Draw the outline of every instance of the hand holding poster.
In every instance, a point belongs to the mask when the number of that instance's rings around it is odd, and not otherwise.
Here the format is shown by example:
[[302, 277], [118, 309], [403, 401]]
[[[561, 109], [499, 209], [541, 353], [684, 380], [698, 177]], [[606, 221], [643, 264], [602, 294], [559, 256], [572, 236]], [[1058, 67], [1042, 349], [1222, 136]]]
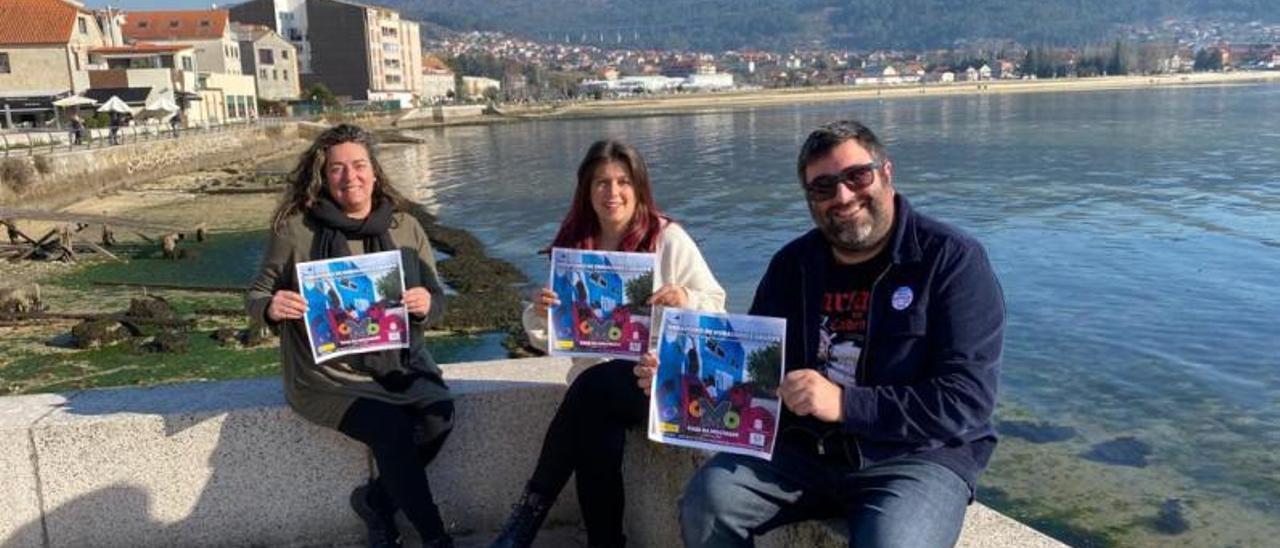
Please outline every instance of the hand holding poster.
[[304, 317], [314, 359], [318, 363], [343, 355], [409, 347], [408, 314], [401, 300], [404, 290], [403, 269], [399, 250], [297, 263], [298, 288], [307, 302], [307, 311]]
[[775, 442], [781, 405], [777, 392], [782, 378], [786, 323], [784, 319], [756, 316], [711, 313], [669, 308], [663, 311], [656, 353], [659, 364], [652, 384], [648, 433], [651, 440], [676, 445], [749, 455], [770, 460]]
[[647, 302], [653, 291], [655, 260], [654, 254], [578, 250], [562, 248], [552, 248], [550, 287], [557, 294], [560, 304], [548, 309], [549, 354], [563, 356], [606, 357], [636, 359], [648, 348], [651, 307]]

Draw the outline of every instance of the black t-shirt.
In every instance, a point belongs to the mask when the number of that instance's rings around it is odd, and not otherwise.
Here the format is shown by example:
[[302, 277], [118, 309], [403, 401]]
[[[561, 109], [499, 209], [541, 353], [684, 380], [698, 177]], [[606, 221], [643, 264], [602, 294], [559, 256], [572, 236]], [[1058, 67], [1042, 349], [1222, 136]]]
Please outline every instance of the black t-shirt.
[[822, 298], [817, 361], [819, 370], [830, 380], [844, 387], [857, 386], [858, 366], [865, 341], [872, 285], [885, 269], [888, 261], [886, 253], [882, 252], [870, 260], [854, 265], [842, 265], [833, 260], [829, 263]]

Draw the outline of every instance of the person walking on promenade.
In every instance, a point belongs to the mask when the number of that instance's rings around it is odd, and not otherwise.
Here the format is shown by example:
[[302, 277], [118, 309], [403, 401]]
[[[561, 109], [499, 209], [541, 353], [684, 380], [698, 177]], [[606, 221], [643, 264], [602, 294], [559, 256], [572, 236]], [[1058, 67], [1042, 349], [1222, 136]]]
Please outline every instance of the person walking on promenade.
[[183, 124], [183, 119], [182, 112], [178, 111], [171, 116], [169, 120], [169, 126], [170, 124], [172, 138], [178, 138], [180, 129]]
[[83, 121], [78, 112], [72, 114], [69, 124], [70, 126], [70, 137], [73, 145], [80, 145], [83, 143], [84, 125]]
[[[1006, 319], [1002, 292], [983, 247], [971, 236], [914, 210], [895, 189], [893, 164], [880, 140], [861, 123], [841, 120], [812, 131], [800, 151], [796, 169], [816, 228], [785, 245], [772, 259], [756, 291], [750, 314], [787, 318], [785, 377], [779, 392], [784, 404], [778, 443], [771, 461], [722, 453], [707, 461], [688, 483], [679, 505], [682, 538], [687, 547], [752, 546], [754, 537], [791, 522], [841, 517], [847, 524], [850, 547], [949, 547], [957, 541], [978, 475], [985, 468], [997, 442], [992, 420]], [[653, 373], [651, 361], [643, 365], [642, 381]]]
[[[405, 209], [409, 202], [396, 190], [376, 157], [372, 135], [357, 126], [342, 124], [320, 134], [290, 173], [282, 201], [272, 216], [270, 241], [261, 267], [246, 297], [248, 315], [279, 333], [285, 396], [292, 409], [308, 421], [336, 430], [370, 447], [379, 475], [351, 492], [350, 503], [367, 527], [370, 547], [400, 546], [400, 534], [392, 516], [401, 509], [427, 546], [436, 548], [453, 546], [432, 495], [424, 467], [438, 454], [452, 428], [454, 403], [439, 368], [425, 347], [422, 328], [444, 316], [443, 288], [436, 271], [434, 252], [422, 227]], [[394, 250], [402, 252], [405, 288], [401, 300], [414, 324], [408, 349], [357, 354], [316, 363], [312, 355], [303, 316], [311, 312], [296, 283], [295, 265], [300, 262]]]
[[118, 135], [123, 119], [121, 114], [114, 112], [109, 112], [109, 143], [112, 145], [119, 145], [120, 143]]
[[[492, 547], [505, 548], [529, 546], [562, 488], [574, 475], [589, 546], [598, 547], [624, 546], [623, 521], [624, 495], [621, 469], [626, 429], [646, 422], [649, 398], [636, 384], [635, 361], [575, 359], [570, 385], [546, 433], [537, 464], [521, 498]], [[654, 200], [646, 164], [635, 148], [614, 139], [593, 143], [578, 168], [576, 190], [570, 207], [551, 246], [564, 248], [657, 253], [653, 305], [723, 312], [725, 295], [694, 242], [681, 226], [662, 213]], [[523, 313], [523, 324], [532, 344], [546, 350], [547, 308], [560, 303], [552, 289], [543, 287]]]

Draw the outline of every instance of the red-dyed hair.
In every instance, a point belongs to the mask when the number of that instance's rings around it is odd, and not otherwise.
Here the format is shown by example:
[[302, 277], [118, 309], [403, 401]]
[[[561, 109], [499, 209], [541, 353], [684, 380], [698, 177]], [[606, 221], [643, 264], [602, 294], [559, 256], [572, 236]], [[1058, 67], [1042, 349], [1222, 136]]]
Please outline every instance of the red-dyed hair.
[[551, 247], [586, 249], [596, 249], [596, 240], [601, 230], [600, 224], [591, 202], [592, 180], [598, 167], [608, 162], [617, 162], [625, 168], [630, 177], [636, 200], [635, 209], [627, 230], [620, 242], [618, 251], [639, 252], [654, 252], [665, 220], [670, 221], [659, 209], [653, 197], [648, 170], [642, 156], [632, 147], [620, 141], [609, 139], [595, 142], [588, 150], [578, 168], [576, 190], [569, 210], [561, 225]]

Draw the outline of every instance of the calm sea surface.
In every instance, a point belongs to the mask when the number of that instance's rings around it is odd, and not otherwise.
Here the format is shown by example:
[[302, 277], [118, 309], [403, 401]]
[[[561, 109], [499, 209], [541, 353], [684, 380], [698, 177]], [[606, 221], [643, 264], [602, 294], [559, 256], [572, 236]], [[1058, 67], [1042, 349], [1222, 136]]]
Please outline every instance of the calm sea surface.
[[808, 129], [837, 117], [858, 117], [887, 139], [900, 190], [920, 210], [966, 229], [986, 244], [1005, 290], [1009, 314], [999, 416], [1004, 437], [980, 490], [980, 499], [1076, 545], [1275, 546], [1280, 525], [1280, 85], [1058, 94], [921, 98], [743, 110], [721, 113], [605, 120], [551, 121], [425, 131], [426, 145], [396, 148], [388, 156], [393, 173], [448, 224], [469, 230], [537, 281], [546, 278], [546, 261], [533, 252], [548, 243], [571, 198], [575, 165], [591, 141], [611, 135], [632, 142], [649, 160], [659, 204], [692, 233], [728, 294], [730, 311], [745, 311], [771, 254], [812, 225], [794, 176], [795, 154]]

